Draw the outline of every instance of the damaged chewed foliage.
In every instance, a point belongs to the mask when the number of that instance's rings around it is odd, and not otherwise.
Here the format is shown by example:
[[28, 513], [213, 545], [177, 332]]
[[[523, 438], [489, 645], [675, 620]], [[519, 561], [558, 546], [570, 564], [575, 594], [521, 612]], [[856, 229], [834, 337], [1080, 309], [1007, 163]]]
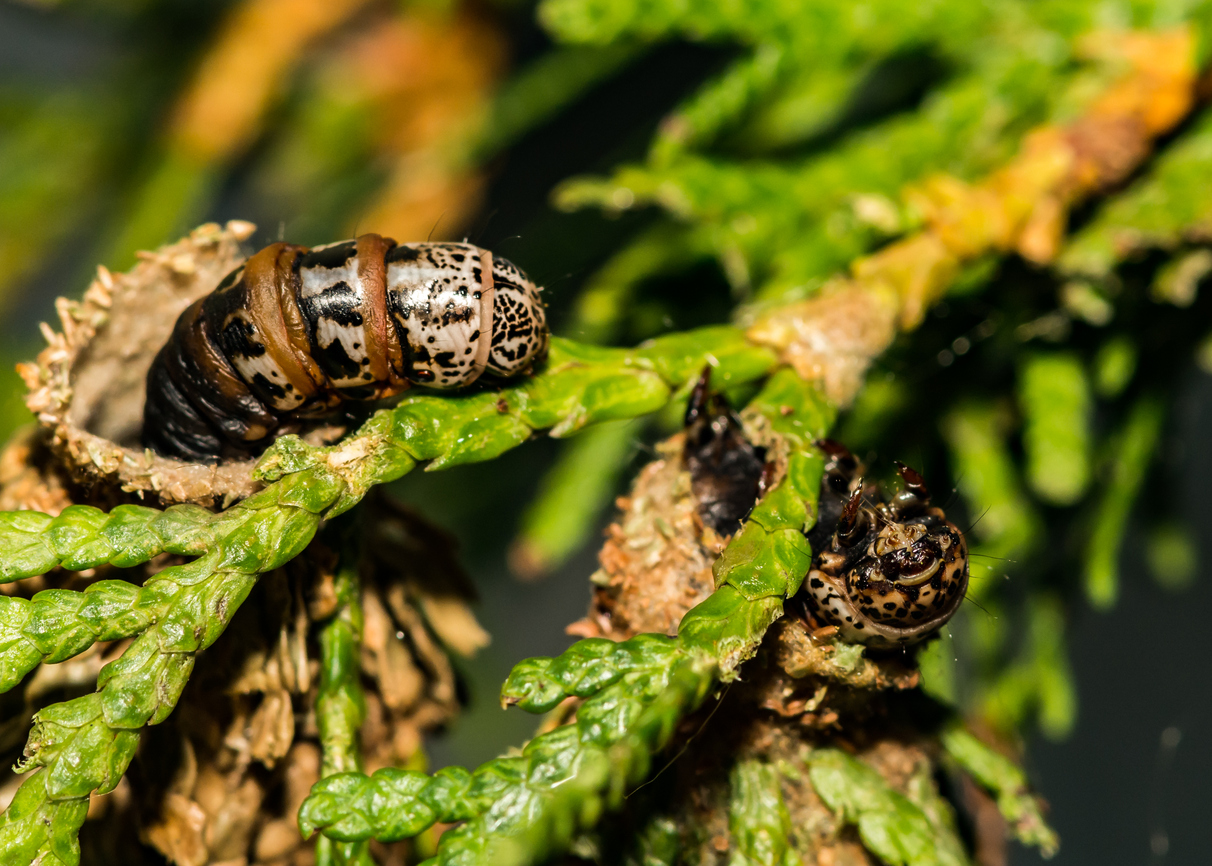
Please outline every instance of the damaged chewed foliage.
[[706, 366], [691, 394], [685, 418], [685, 440], [683, 460], [691, 475], [691, 484], [702, 522], [723, 537], [733, 534], [751, 511], [764, 490], [766, 474], [766, 449], [752, 444], [745, 436], [740, 420], [722, 395], [710, 391], [711, 366]]
[[946, 519], [942, 509], [930, 505], [930, 494], [920, 473], [898, 462], [903, 488], [888, 498], [877, 485], [864, 483], [862, 463], [842, 445], [829, 439], [818, 443], [829, 457], [821, 487], [819, 520], [808, 536], [814, 553], [813, 566], [798, 597], [808, 615], [822, 625], [836, 627], [844, 640], [885, 648], [914, 644], [936, 631], [955, 613], [964, 597], [969, 578], [967, 545], [960, 530]]

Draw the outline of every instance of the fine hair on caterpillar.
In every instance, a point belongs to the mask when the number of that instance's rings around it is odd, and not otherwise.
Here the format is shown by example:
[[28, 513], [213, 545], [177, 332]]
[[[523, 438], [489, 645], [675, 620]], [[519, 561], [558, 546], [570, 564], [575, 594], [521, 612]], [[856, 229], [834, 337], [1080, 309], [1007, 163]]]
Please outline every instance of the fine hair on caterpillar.
[[260, 250], [224, 278], [215, 290], [185, 309], [148, 372], [143, 432], [143, 445], [165, 456], [206, 463], [258, 453], [291, 422], [330, 414], [346, 401], [374, 401], [394, 396], [413, 386], [448, 390], [470, 385], [485, 374], [507, 378], [526, 372], [546, 355], [548, 335], [540, 289], [509, 261], [469, 243], [399, 243], [374, 233], [316, 248], [276, 242]]

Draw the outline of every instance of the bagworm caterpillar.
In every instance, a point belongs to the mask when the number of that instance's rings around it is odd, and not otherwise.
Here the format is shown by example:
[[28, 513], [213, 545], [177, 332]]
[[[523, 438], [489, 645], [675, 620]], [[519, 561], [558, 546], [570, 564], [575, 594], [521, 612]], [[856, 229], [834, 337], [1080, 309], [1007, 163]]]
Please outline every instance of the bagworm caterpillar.
[[842, 639], [884, 649], [914, 644], [934, 633], [954, 615], [965, 596], [969, 579], [968, 550], [961, 530], [946, 519], [943, 510], [930, 504], [930, 495], [921, 474], [903, 464], [898, 465], [904, 488], [888, 498], [877, 485], [864, 484], [861, 463], [842, 444], [825, 439], [817, 443], [828, 455], [821, 487], [817, 524], [807, 535], [815, 558], [799, 595], [809, 615], [820, 624], [836, 626]]
[[469, 385], [486, 373], [506, 377], [522, 373], [545, 355], [548, 337], [540, 290], [511, 262], [466, 242], [401, 244], [373, 233], [314, 249], [278, 242], [262, 249], [222, 280], [217, 289], [185, 309], [148, 372], [143, 433], [144, 445], [163, 455], [198, 462], [215, 462], [226, 456], [246, 456], [261, 450], [286, 423], [330, 414], [344, 400], [371, 401], [393, 396], [414, 385], [444, 390]]
[[[878, 485], [863, 483], [863, 465], [841, 444], [828, 440], [817, 442], [827, 459], [820, 487], [817, 518], [807, 537], [813, 553], [812, 564], [794, 601], [814, 626], [835, 627], [842, 640], [884, 649], [907, 646], [927, 638], [952, 617], [965, 596], [969, 579], [968, 552], [962, 532], [931, 501], [924, 479], [910, 467], [899, 465], [903, 488], [888, 498]], [[749, 442], [740, 421], [720, 395], [709, 394], [709, 369], [699, 380], [688, 405], [683, 456], [702, 522], [724, 537], [737, 532], [769, 484], [774, 464], [768, 463], [766, 450]]]

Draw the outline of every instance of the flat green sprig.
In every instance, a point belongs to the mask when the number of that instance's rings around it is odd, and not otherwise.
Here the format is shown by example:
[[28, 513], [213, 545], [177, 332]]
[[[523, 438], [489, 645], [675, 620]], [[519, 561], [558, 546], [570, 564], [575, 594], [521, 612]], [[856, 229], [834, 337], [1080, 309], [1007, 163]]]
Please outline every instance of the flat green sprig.
[[999, 809], [1017, 839], [1024, 844], [1038, 847], [1044, 857], [1050, 857], [1059, 849], [1059, 839], [1044, 818], [1039, 799], [1030, 793], [1023, 770], [1009, 759], [993, 750], [957, 724], [944, 731], [941, 741], [947, 755], [981, 785], [993, 793]]
[[293, 436], [282, 437], [267, 451], [257, 467], [258, 477], [269, 482], [309, 467], [320, 467], [339, 474], [347, 487], [326, 514], [333, 517], [356, 504], [372, 486], [399, 478], [423, 461], [427, 471], [494, 459], [542, 430], [559, 439], [595, 423], [639, 417], [660, 410], [676, 394], [686, 392], [706, 364], [713, 368], [713, 380], [720, 387], [763, 379], [778, 363], [773, 351], [750, 344], [738, 328], [715, 326], [664, 336], [632, 349], [606, 349], [553, 337], [545, 368], [538, 374], [494, 390], [455, 396], [416, 392], [407, 394], [396, 407], [378, 412], [352, 436], [329, 448], [312, 448]]
[[7, 582], [56, 568], [132, 567], [165, 552], [199, 557], [159, 572], [140, 588], [103, 580], [83, 592], [51, 590], [29, 599], [5, 598], [0, 606], [0, 682], [9, 689], [41, 661], [63, 661], [99, 640], [138, 636], [122, 656], [102, 669], [97, 692], [38, 712], [21, 769], [32, 773], [0, 821], [0, 850], [17, 853], [15, 863], [78, 863], [77, 833], [91, 792], [112, 790], [130, 763], [141, 727], [163, 721], [176, 705], [198, 653], [219, 637], [261, 574], [286, 564], [310, 543], [323, 519], [352, 508], [373, 485], [398, 478], [425, 460], [430, 470], [495, 457], [544, 428], [561, 437], [598, 421], [634, 417], [658, 410], [696, 378], [704, 364], [713, 364], [718, 381], [734, 384], [763, 377], [776, 363], [772, 353], [747, 343], [739, 330], [723, 327], [672, 335], [631, 350], [600, 350], [555, 338], [545, 371], [499, 390], [454, 397], [412, 394], [394, 408], [379, 412], [356, 433], [331, 448], [311, 448], [295, 437], [284, 437], [261, 459], [256, 472], [268, 487], [219, 515], [188, 505], [161, 510], [123, 505], [108, 514], [86, 506], [71, 506], [56, 518], [32, 512], [0, 513], [0, 538], [15, 555], [5, 559], [2, 575]]
[[217, 638], [233, 610], [215, 608], [230, 601], [230, 581], [276, 569], [301, 552], [311, 540], [323, 512], [339, 495], [339, 482], [315, 469], [294, 475], [219, 515], [190, 504], [162, 510], [123, 504], [108, 514], [89, 506], [69, 506], [57, 518], [35, 512], [0, 512], [0, 543], [15, 553], [2, 561], [4, 582], [44, 573], [58, 566], [73, 570], [109, 565], [131, 568], [165, 552], [200, 557], [188, 564], [166, 568], [139, 587], [121, 580], [101, 580], [80, 592], [60, 589], [44, 590], [30, 598], [0, 597], [0, 690], [8, 691], [39, 663], [56, 663], [73, 657], [99, 640], [114, 640], [147, 633], [154, 627], [163, 631], [159, 643], [164, 652], [193, 652]]
[[779, 770], [773, 765], [759, 760], [749, 759], [737, 762], [730, 774], [729, 831], [735, 842], [735, 852], [731, 860], [732, 866], [798, 866], [802, 861], [793, 847], [794, 827], [781, 791]]
[[[337, 602], [336, 611], [319, 628], [320, 676], [315, 704], [316, 722], [322, 750], [321, 777], [326, 778], [340, 772], [360, 770], [362, 766], [359, 731], [366, 717], [366, 701], [360, 678], [360, 654], [363, 620], [360, 598], [360, 557], [355, 544], [348, 542], [339, 545], [341, 552], [339, 564], [334, 577], [334, 593]], [[327, 837], [316, 846], [316, 866], [375, 866], [366, 844], [341, 842]]]
[[[339, 496], [340, 483], [316, 469], [295, 474], [221, 514], [207, 517], [202, 509], [117, 509], [109, 518], [94, 509], [66, 509], [61, 518], [0, 516], [27, 539], [26, 552], [45, 544], [57, 561], [132, 564], [145, 561], [163, 549], [203, 554], [191, 562], [162, 570], [141, 588], [118, 589], [119, 581], [104, 581], [82, 593], [49, 590], [30, 600], [6, 599], [4, 636], [0, 648], [0, 669], [9, 688], [44, 656], [62, 660], [100, 639], [139, 635], [120, 657], [102, 668], [95, 693], [47, 707], [36, 713], [19, 772], [32, 772], [0, 820], [0, 848], [13, 864], [45, 863], [73, 866], [79, 862], [78, 834], [92, 791], [107, 793], [117, 785], [134, 754], [142, 727], [161, 722], [172, 712], [192, 671], [197, 654], [219, 638], [261, 573], [280, 567], [302, 551], [314, 536], [322, 511]], [[129, 532], [142, 521], [157, 528], [141, 540]], [[26, 569], [50, 561], [45, 551], [27, 558]], [[105, 611], [128, 614], [107, 624]]]
[[570, 697], [582, 698], [573, 723], [532, 739], [519, 756], [499, 758], [471, 771], [451, 767], [432, 775], [387, 768], [369, 776], [360, 773], [340, 774], [321, 781], [299, 811], [300, 830], [306, 835], [318, 831], [345, 842], [376, 838], [383, 842], [414, 836], [438, 821], [465, 823], [441, 836], [437, 861], [444, 863], [534, 863], [567, 848], [575, 834], [592, 826], [604, 809], [618, 808], [628, 788], [647, 776], [654, 755], [668, 743], [681, 719], [703, 704], [719, 682], [733, 679], [740, 664], [753, 654], [769, 626], [781, 615], [783, 599], [797, 588], [812, 555], [805, 541], [791, 546], [765, 536], [757, 542], [745, 529], [757, 525], [762, 533], [802, 532], [814, 520], [823, 462], [814, 444], [833, 422], [832, 410], [816, 388], [787, 369], [773, 375], [746, 412], [764, 419], [774, 452], [786, 454], [788, 470], [754, 512], [774, 528], [766, 529], [752, 517], [729, 545], [742, 547], [717, 574], [718, 590], [684, 616], [676, 637], [643, 634], [618, 644], [604, 639], [580, 640], [558, 657], [527, 659], [516, 666], [502, 689], [502, 703], [540, 714]]
[[968, 861], [958, 836], [950, 809], [935, 795], [926, 795], [919, 787], [916, 799], [893, 790], [875, 769], [837, 749], [820, 749], [809, 757], [809, 776], [814, 788], [828, 806], [838, 812], [846, 822], [855, 825], [865, 846], [879, 857], [881, 862], [895, 866], [967, 866]]
[[[631, 665], [626, 673], [611, 672], [593, 684], [600, 687], [578, 707], [576, 722], [532, 739], [519, 756], [498, 758], [472, 771], [449, 767], [433, 775], [386, 768], [371, 776], [344, 773], [319, 782], [299, 813], [300, 827], [305, 835], [318, 830], [345, 842], [373, 837], [385, 841], [415, 836], [437, 821], [466, 822], [441, 836], [437, 862], [533, 864], [567, 847], [576, 833], [593, 825], [604, 809], [618, 807], [629, 787], [639, 783], [650, 771], [652, 756], [668, 742], [679, 721], [706, 700], [722, 671], [712, 652], [698, 646], [712, 636], [718, 638], [717, 654], [728, 657], [726, 647], [739, 637], [736, 621], [746, 623], [744, 637], [751, 648], [781, 611], [781, 605], [767, 598], [751, 604], [727, 587], [686, 616], [694, 639], [645, 640], [633, 648], [645, 663]], [[512, 692], [532, 692], [532, 675], [545, 676], [532, 665], [530, 670], [515, 672], [502, 693], [508, 701]], [[527, 708], [547, 707], [561, 697], [549, 690], [542, 701], [519, 698], [518, 703]]]

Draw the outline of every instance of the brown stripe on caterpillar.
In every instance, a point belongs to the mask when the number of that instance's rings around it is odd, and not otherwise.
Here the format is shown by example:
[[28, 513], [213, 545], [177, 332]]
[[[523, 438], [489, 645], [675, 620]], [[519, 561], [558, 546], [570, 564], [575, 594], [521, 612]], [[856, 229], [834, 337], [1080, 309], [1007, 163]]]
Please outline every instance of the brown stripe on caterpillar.
[[473, 383], [485, 373], [506, 377], [524, 372], [545, 355], [548, 338], [540, 290], [513, 264], [471, 244], [430, 243], [398, 245], [390, 239], [371, 234], [313, 249], [284, 243], [270, 244], [228, 275], [212, 293], [185, 310], [149, 371], [144, 426], [144, 445], [165, 455], [205, 462], [257, 453], [285, 423], [326, 414], [345, 400], [367, 401], [389, 397], [415, 385], [450, 389]]
[[367, 354], [370, 359], [369, 370], [375, 381], [386, 383], [383, 397], [398, 393], [408, 387], [407, 379], [403, 375], [403, 355], [398, 344], [389, 339], [386, 299], [386, 268], [383, 258], [396, 243], [373, 233], [357, 238], [356, 253], [358, 261], [358, 275], [366, 295], [364, 328]]
[[[480, 311], [480, 326], [482, 330], [491, 331], [492, 326], [495, 296], [495, 283], [493, 271], [493, 254], [486, 250], [481, 252], [481, 265], [484, 276], [481, 286]], [[491, 344], [491, 339], [477, 339], [474, 363], [475, 374], [477, 378], [486, 370]]]

